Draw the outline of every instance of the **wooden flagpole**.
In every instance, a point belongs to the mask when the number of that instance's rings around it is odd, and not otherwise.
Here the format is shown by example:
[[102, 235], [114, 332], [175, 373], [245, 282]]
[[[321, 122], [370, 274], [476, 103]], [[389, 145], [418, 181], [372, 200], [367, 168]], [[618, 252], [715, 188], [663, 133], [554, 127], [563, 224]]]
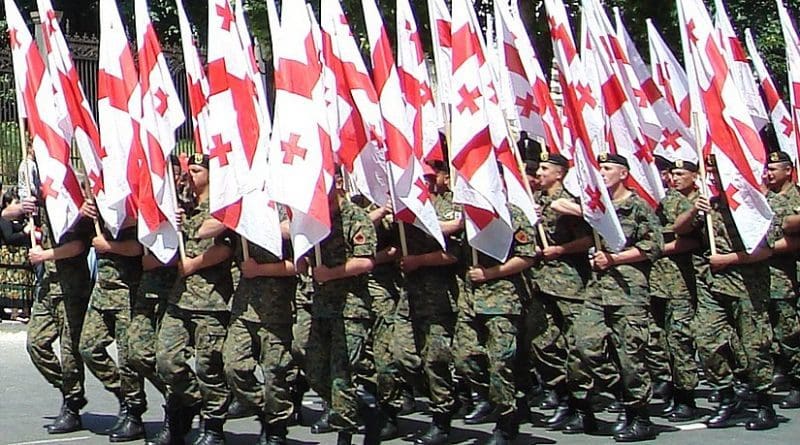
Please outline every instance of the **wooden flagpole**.
[[[170, 159], [167, 164], [169, 179], [167, 182], [168, 186], [170, 187], [173, 200], [173, 204], [177, 214], [179, 207], [174, 179], [174, 168]], [[181, 261], [185, 261], [186, 257], [185, 249], [185, 245], [183, 237], [183, 231], [181, 226], [178, 231], [178, 243], [180, 259]]]
[[[698, 165], [701, 183], [701, 187], [700, 189], [703, 196], [708, 199], [710, 194], [707, 185], [707, 174], [701, 141], [701, 136], [699, 126], [699, 115], [697, 111], [692, 112], [692, 123], [694, 128], [695, 138], [695, 144], [698, 157]], [[709, 247], [711, 255], [716, 255], [717, 251], [714, 233], [713, 218], [711, 214], [705, 211], [705, 219], [708, 237], [709, 239]]]

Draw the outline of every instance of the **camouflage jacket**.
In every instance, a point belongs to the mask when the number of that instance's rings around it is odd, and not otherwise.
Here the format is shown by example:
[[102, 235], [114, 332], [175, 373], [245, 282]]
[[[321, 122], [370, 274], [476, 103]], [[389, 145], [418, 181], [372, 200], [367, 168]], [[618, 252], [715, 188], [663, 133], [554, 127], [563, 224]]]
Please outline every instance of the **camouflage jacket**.
[[[202, 269], [184, 278], [178, 278], [174, 285], [169, 299], [170, 303], [186, 310], [222, 312], [228, 311], [228, 306], [233, 290], [233, 284], [231, 274], [231, 260], [227, 259], [213, 266]], [[209, 211], [209, 204], [207, 200], [202, 202], [191, 212], [187, 214], [183, 224], [183, 234], [185, 242], [185, 250], [187, 257], [195, 257], [209, 250], [212, 246], [220, 244], [231, 246], [230, 234], [226, 232], [215, 238], [200, 239], [197, 235], [202, 223], [211, 217]]]
[[[393, 311], [399, 294], [398, 290], [401, 280], [400, 270], [394, 262], [377, 264], [369, 275], [369, 287], [372, 298], [372, 309], [375, 315], [387, 315]], [[374, 224], [376, 230], [377, 242], [376, 253], [394, 246], [399, 251], [401, 247], [399, 236], [398, 224], [393, 221], [391, 217], [385, 217]], [[373, 204], [365, 208], [369, 213], [378, 207]]]
[[[343, 200], [340, 209], [331, 217], [331, 233], [320, 245], [321, 260], [325, 266], [331, 268], [343, 265], [351, 258], [364, 257], [375, 257], [377, 242], [375, 229], [365, 210], [347, 200]], [[344, 278], [323, 283], [314, 283], [314, 297], [312, 303], [312, 315], [316, 318], [338, 318], [371, 319], [371, 298], [368, 286], [368, 273], [360, 276]], [[315, 256], [312, 251], [311, 258]]]
[[[530, 275], [540, 291], [547, 294], [569, 299], [581, 299], [585, 297], [584, 290], [591, 273], [587, 253], [569, 254], [553, 260], [540, 262], [530, 270]], [[586, 236], [591, 236], [591, 230], [587, 223], [580, 217], [559, 214], [550, 208], [550, 204], [557, 199], [566, 199], [577, 203], [578, 199], [571, 195], [564, 187], [560, 187], [552, 196], [540, 191], [534, 192], [534, 199], [541, 209], [540, 215], [542, 225], [549, 245], [553, 246], [565, 244]]]
[[[467, 298], [472, 298], [472, 307], [475, 314], [498, 315], [521, 315], [523, 302], [527, 300], [528, 294], [522, 274], [518, 273], [480, 283], [472, 283], [469, 287], [472, 291], [467, 293]], [[517, 206], [509, 205], [514, 235], [509, 249], [508, 258], [517, 257], [526, 257], [531, 258], [536, 257], [535, 230], [521, 210]], [[485, 268], [495, 267], [504, 263], [479, 252], [478, 259], [478, 264]]]
[[[247, 278], [241, 277], [234, 292], [232, 307], [232, 316], [253, 322], [272, 324], [292, 324], [294, 319], [294, 297], [297, 290], [297, 277], [263, 277]], [[249, 256], [258, 264], [278, 263], [284, 261], [260, 246], [248, 241]], [[242, 239], [237, 237], [235, 245], [235, 256], [237, 264], [241, 264], [243, 257]], [[292, 258], [291, 243], [284, 239], [283, 247], [284, 257]]]
[[148, 308], [157, 302], [161, 303], [166, 302], [175, 283], [178, 277], [178, 271], [177, 266], [166, 266], [160, 267], [142, 272], [141, 283], [135, 296], [133, 304], [133, 309], [142, 308]]
[[[595, 271], [587, 287], [587, 297], [605, 306], [645, 306], [649, 304], [649, 287], [648, 280], [652, 262], [658, 258], [663, 248], [663, 237], [660, 225], [655, 213], [644, 200], [633, 192], [629, 197], [621, 201], [615, 201], [614, 206], [626, 239], [624, 250], [631, 248], [638, 248], [648, 259], [637, 263], [615, 265], [603, 271]], [[603, 250], [607, 249], [603, 241]]]
[[[730, 266], [716, 272], [711, 271], [708, 260], [708, 239], [707, 228], [704, 215], [698, 213], [693, 222], [695, 227], [699, 228], [703, 235], [702, 239], [706, 248], [703, 256], [695, 255], [695, 261], [696, 273], [698, 280], [702, 280], [710, 291], [735, 298], [767, 299], [771, 282], [768, 262], [764, 261], [748, 264]], [[730, 212], [724, 203], [718, 199], [712, 199], [712, 209], [710, 213], [713, 223], [714, 237], [718, 254], [722, 254], [746, 251]], [[771, 248], [775, 242], [769, 232], [761, 244]]]
[[82, 253], [73, 257], [52, 261], [44, 261], [44, 274], [37, 298], [79, 298], [85, 301], [91, 292], [90, 273], [87, 260], [87, 255], [93, 234], [91, 222], [85, 219], [80, 219], [71, 230], [64, 234], [60, 243], [56, 245], [51, 238], [50, 231], [47, 226], [42, 227], [43, 238], [41, 244], [43, 250], [66, 244], [73, 241], [79, 241], [83, 243], [84, 249]]
[[[142, 255], [126, 256], [110, 253], [98, 254], [97, 267], [97, 283], [92, 294], [91, 303], [94, 308], [101, 310], [117, 310], [130, 309], [132, 299], [137, 291], [142, 275]], [[129, 241], [138, 241], [137, 226], [122, 228], [115, 239], [104, 229], [104, 235], [108, 240], [120, 242]]]
[[[458, 293], [458, 287], [456, 276], [458, 269], [457, 264], [448, 266], [422, 267], [407, 274], [405, 283], [408, 294], [410, 311], [417, 317], [433, 316], [456, 313], [456, 300]], [[406, 225], [406, 237], [409, 255], [419, 255], [442, 250], [442, 246], [434, 238], [415, 226]], [[452, 200], [452, 193], [448, 192], [443, 194], [431, 196], [439, 221], [452, 221], [458, 217], [456, 208]], [[446, 251], [458, 257], [457, 253], [459, 242], [456, 238], [446, 237]]]
[[[663, 256], [654, 262], [650, 277], [651, 296], [661, 298], [689, 299], [696, 295], [696, 277], [691, 253], [684, 253], [676, 255]], [[687, 196], [674, 189], [669, 189], [656, 212], [662, 227], [665, 243], [674, 241], [676, 237], [672, 228], [678, 216], [691, 209], [698, 195], [698, 191], [694, 191]]]
[[[774, 254], [769, 260], [771, 278], [770, 287], [770, 296], [774, 299], [787, 299], [796, 298], [798, 291], [798, 270], [795, 255], [791, 254]], [[772, 228], [772, 239], [778, 240], [784, 237], [782, 227], [783, 219], [788, 216], [798, 214], [798, 207], [800, 207], [800, 193], [797, 188], [793, 186], [784, 193], [777, 193], [769, 192], [766, 197], [774, 213]]]

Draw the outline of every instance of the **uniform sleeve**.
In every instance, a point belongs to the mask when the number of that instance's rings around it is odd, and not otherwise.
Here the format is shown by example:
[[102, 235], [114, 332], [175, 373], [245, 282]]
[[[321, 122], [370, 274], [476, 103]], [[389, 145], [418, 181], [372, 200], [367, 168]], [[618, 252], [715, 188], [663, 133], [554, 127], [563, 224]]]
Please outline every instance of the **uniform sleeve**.
[[536, 230], [530, 223], [525, 215], [519, 209], [514, 209], [513, 214], [514, 224], [515, 228], [514, 237], [512, 248], [512, 256], [525, 257], [532, 258], [536, 256]]
[[365, 212], [355, 212], [352, 223], [349, 228], [347, 241], [351, 244], [354, 257], [375, 257], [377, 246], [377, 235], [374, 227]]
[[662, 228], [654, 211], [644, 203], [640, 203], [639, 208], [636, 213], [637, 217], [638, 239], [633, 246], [639, 249], [650, 261], [654, 261], [660, 257], [663, 249], [664, 242]]

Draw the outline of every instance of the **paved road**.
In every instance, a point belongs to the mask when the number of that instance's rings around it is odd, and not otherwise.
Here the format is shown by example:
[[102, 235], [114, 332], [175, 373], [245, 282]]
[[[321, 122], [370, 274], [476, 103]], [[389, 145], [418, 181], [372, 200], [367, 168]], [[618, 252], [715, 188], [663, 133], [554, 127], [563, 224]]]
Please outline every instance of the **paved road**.
[[[115, 400], [92, 376], [87, 375], [87, 389], [90, 402], [82, 416], [85, 430], [61, 436], [49, 436], [44, 428], [60, 408], [60, 394], [46, 383], [31, 364], [26, 354], [24, 325], [3, 322], [0, 326], [0, 445], [79, 444], [108, 444], [108, 438], [99, 434], [114, 423], [117, 408]], [[689, 444], [718, 445], [763, 443], [774, 444], [800, 444], [800, 410], [779, 412], [787, 420], [777, 429], [761, 433], [749, 432], [742, 427], [723, 430], [708, 430], [700, 423], [676, 426], [661, 419], [654, 419], [662, 431], [655, 443], [662, 444]], [[593, 436], [570, 436], [525, 424], [515, 444], [613, 444], [610, 434]], [[225, 427], [228, 445], [249, 445], [255, 443], [260, 428], [252, 418], [228, 421]], [[457, 420], [453, 426], [452, 442], [459, 444], [482, 444], [491, 434], [492, 425], [466, 426]], [[335, 444], [335, 434], [311, 435], [306, 426], [290, 428], [290, 444]], [[389, 443], [409, 445], [417, 432], [424, 429], [429, 418], [420, 413], [401, 419], [400, 428], [407, 436]], [[158, 430], [162, 413], [160, 407], [163, 401], [155, 389], [148, 385], [147, 391], [151, 408], [145, 415], [146, 427], [150, 435]], [[318, 397], [310, 396], [305, 400], [304, 416], [313, 420], [319, 415], [320, 407]], [[614, 417], [607, 414], [600, 414], [604, 427], [609, 428]], [[545, 414], [537, 411], [533, 413], [534, 420], [541, 420]], [[196, 424], [191, 438], [197, 434]]]

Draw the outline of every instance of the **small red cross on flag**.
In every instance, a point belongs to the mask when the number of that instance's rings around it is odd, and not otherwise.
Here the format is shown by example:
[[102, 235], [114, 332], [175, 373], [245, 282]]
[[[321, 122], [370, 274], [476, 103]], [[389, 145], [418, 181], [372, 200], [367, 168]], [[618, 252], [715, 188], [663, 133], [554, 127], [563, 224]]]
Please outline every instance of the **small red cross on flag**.
[[232, 150], [232, 146], [230, 142], [223, 142], [221, 133], [216, 135], [212, 136], [212, 148], [210, 149], [209, 158], [212, 159], [218, 159], [220, 166], [227, 166], [229, 162], [228, 159], [228, 155]]
[[297, 156], [304, 160], [306, 156], [307, 151], [305, 148], [301, 148], [298, 144], [300, 137], [297, 133], [291, 133], [288, 142], [281, 141], [281, 149], [284, 153], [283, 162], [285, 164], [293, 165], [295, 156]]
[[470, 114], [475, 114], [479, 108], [476, 102], [476, 99], [480, 98], [481, 94], [477, 87], [471, 90], [467, 90], [466, 86], [462, 85], [458, 92], [461, 98], [461, 102], [457, 106], [458, 112], [463, 113], [467, 109], [469, 109]]
[[229, 4], [226, 0], [223, 7], [222, 5], [216, 5], [216, 14], [222, 18], [222, 23], [221, 27], [226, 31], [231, 31], [231, 24], [234, 20], [232, 11]]

